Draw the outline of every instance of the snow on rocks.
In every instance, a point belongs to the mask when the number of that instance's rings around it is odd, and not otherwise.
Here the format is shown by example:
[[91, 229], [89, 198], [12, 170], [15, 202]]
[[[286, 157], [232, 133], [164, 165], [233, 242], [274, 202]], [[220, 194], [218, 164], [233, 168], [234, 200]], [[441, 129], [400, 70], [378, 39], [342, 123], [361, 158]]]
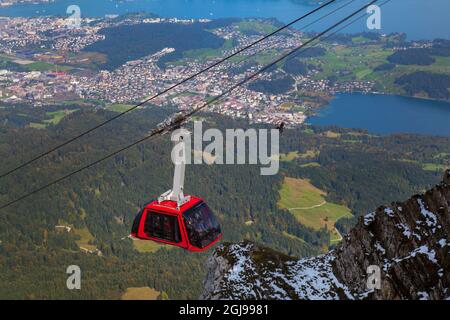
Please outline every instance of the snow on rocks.
[[422, 254], [426, 255], [431, 262], [436, 263], [437, 263], [436, 257], [436, 253], [434, 249], [432, 249], [430, 250], [427, 245], [423, 245], [418, 248], [414, 250], [408, 255], [404, 257], [394, 259], [395, 262], [400, 262], [404, 260], [409, 259], [413, 257], [416, 257], [417, 254]]
[[369, 225], [374, 221], [375, 216], [375, 212], [372, 212], [364, 216], [364, 225], [368, 226]]
[[339, 297], [336, 293], [336, 289], [342, 289], [347, 299], [354, 299], [348, 288], [340, 282], [338, 280], [333, 273], [331, 262], [332, 262], [334, 258], [331, 253], [325, 255], [321, 255], [314, 258], [304, 259], [298, 261], [294, 263], [288, 263], [288, 272], [284, 275], [279, 275], [289, 286], [293, 288], [300, 299], [317, 300], [322, 300], [339, 299]]
[[[334, 257], [332, 252], [312, 258], [296, 259], [284, 256], [278, 261], [271, 260], [273, 254], [268, 249], [249, 242], [227, 245], [221, 255], [232, 262], [222, 278], [220, 286], [220, 299], [281, 299], [285, 300], [294, 299], [323, 300], [354, 299], [349, 289], [337, 279], [333, 273], [332, 262]], [[216, 296], [215, 292], [204, 296]]]
[[418, 292], [418, 296], [419, 300], [429, 300], [429, 294], [426, 292]]
[[406, 238], [410, 239], [412, 234], [412, 233], [408, 226], [407, 225], [403, 223], [398, 223], [400, 224], [396, 224], [396, 227], [400, 229], [401, 231], [402, 229], [402, 233]]
[[425, 217], [425, 223], [426, 223], [428, 227], [436, 227], [437, 225], [437, 218], [435, 214], [428, 210], [426, 208], [422, 200], [423, 199], [418, 198], [417, 201], [420, 207], [420, 209], [421, 215]]
[[375, 246], [375, 247], [378, 251], [384, 255], [386, 254], [386, 251], [378, 241], [376, 241]]
[[448, 241], [444, 238], [443, 238], [439, 240], [438, 243], [440, 246], [442, 248], [446, 246], [450, 246], [450, 242], [446, 242]]
[[389, 208], [385, 208], [384, 211], [386, 214], [387, 215], [390, 217], [394, 217], [394, 212], [391, 208], [387, 207]]

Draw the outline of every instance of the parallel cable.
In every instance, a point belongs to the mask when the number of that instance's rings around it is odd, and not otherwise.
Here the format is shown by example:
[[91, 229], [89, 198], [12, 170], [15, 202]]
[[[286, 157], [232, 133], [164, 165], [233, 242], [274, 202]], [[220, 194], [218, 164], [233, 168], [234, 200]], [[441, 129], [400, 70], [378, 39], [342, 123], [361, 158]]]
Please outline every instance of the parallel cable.
[[[350, 0], [344, 4], [334, 9], [320, 17], [300, 28], [297, 30], [306, 32], [306, 30], [305, 29], [324, 19], [342, 9], [347, 6], [356, 1], [357, 0]], [[254, 52], [248, 56], [244, 56], [239, 62], [238, 60], [238, 64], [251, 58], [255, 56], [267, 48], [262, 48], [257, 51]]]
[[124, 111], [77, 135], [54, 147], [42, 153], [4, 173], [0, 175], [0, 179], [5, 177], [25, 167], [46, 156], [67, 145], [92, 132], [121, 117], [130, 112], [138, 108], [174, 89], [187, 82], [206, 72], [246, 50], [260, 43], [274, 35], [284, 30], [298, 22], [326, 7], [337, 0], [331, 0], [327, 2], [296, 19], [253, 42], [239, 49], [235, 52], [225, 57], [184, 79], [144, 100], [130, 108]]
[[[350, 20], [369, 6], [377, 2], [379, 0], [373, 0], [365, 5], [318, 34], [301, 45], [281, 56], [240, 82], [234, 85], [226, 91], [210, 100], [201, 106], [186, 113], [185, 116], [189, 117], [221, 99], [238, 87], [253, 79], [260, 74], [278, 63], [284, 59], [296, 53], [301, 49], [310, 44], [316, 40], [320, 39], [319, 42], [333, 35], [357, 21], [361, 18], [365, 16], [365, 14], [360, 16], [347, 24], [342, 28], [323, 39], [321, 39], [324, 35], [338, 26]], [[78, 173], [94, 166], [116, 155], [141, 143], [161, 134], [162, 130], [158, 128], [153, 129], [150, 134], [142, 138], [95, 161], [70, 173], [63, 176], [47, 184], [1, 206], [0, 210], [4, 209], [31, 196], [60, 182]], [[178, 122], [172, 124], [173, 129], [179, 126], [179, 122]], [[382, 4], [385, 4], [392, 0], [387, 0]]]

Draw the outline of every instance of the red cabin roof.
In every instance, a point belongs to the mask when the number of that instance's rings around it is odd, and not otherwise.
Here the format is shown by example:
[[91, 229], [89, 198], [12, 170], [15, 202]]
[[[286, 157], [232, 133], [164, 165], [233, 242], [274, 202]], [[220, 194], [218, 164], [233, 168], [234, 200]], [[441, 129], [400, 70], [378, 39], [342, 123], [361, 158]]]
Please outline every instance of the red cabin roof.
[[151, 203], [147, 204], [145, 208], [148, 209], [152, 209], [169, 213], [180, 215], [185, 211], [190, 208], [199, 203], [203, 201], [202, 199], [194, 196], [190, 196], [190, 200], [184, 204], [178, 209], [177, 207], [177, 203], [174, 201], [163, 201], [160, 203], [156, 200], [152, 201]]

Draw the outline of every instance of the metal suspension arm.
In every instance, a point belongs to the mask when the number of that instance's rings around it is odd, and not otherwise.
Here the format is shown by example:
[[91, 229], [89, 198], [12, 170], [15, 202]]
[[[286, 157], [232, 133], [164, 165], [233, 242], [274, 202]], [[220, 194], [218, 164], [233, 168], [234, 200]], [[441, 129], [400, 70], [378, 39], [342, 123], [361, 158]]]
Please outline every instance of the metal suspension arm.
[[185, 171], [186, 161], [186, 144], [184, 136], [190, 133], [186, 130], [182, 129], [177, 135], [175, 139], [171, 139], [176, 143], [172, 151], [172, 160], [175, 164], [173, 181], [173, 185], [172, 189], [167, 191], [161, 195], [158, 199], [159, 202], [166, 201], [172, 201], [176, 202], [178, 208], [190, 200], [190, 196], [185, 196], [183, 192], [184, 184]]

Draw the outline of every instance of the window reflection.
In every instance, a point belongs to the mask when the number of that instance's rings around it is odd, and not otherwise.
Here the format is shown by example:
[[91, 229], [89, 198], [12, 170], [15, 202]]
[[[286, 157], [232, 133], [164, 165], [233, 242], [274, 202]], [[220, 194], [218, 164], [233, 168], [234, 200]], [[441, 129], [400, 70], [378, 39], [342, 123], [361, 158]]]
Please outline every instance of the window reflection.
[[194, 246], [200, 248], [204, 248], [216, 239], [221, 233], [221, 229], [218, 221], [212, 212], [209, 208], [204, 202], [198, 205], [187, 211], [183, 214], [187, 232], [190, 243]]

